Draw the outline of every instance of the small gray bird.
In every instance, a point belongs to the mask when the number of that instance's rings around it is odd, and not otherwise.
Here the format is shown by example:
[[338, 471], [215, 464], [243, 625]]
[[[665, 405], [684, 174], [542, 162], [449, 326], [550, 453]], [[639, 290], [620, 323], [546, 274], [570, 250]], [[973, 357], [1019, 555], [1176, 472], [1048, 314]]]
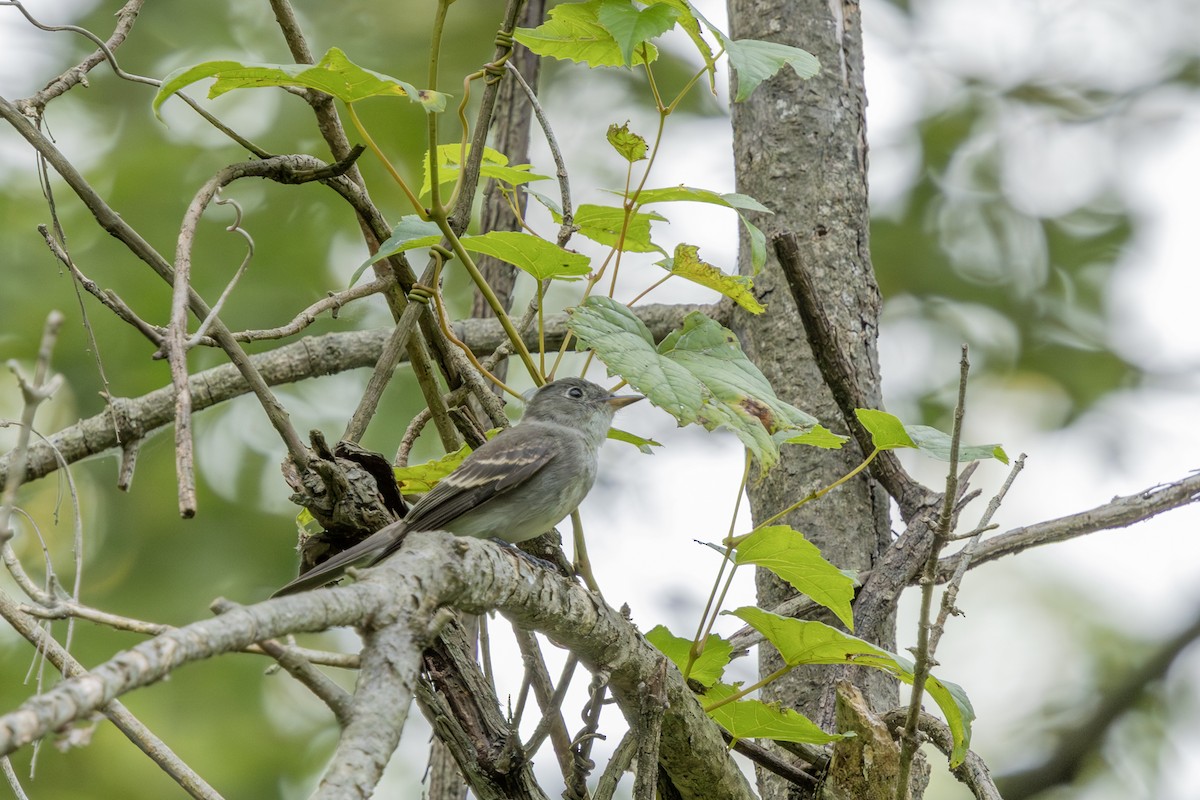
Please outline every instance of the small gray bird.
[[404, 518], [386, 526], [359, 543], [325, 561], [275, 592], [273, 597], [321, 586], [339, 577], [347, 567], [359, 564], [373, 565], [397, 551], [408, 531], [445, 530], [458, 535], [485, 538], [495, 537], [511, 543], [525, 541], [546, 532], [577, 508], [593, 485], [597, 473], [599, 452], [616, 410], [643, 398], [639, 395], [618, 396], [582, 378], [565, 378], [541, 386], [530, 400], [522, 420], [472, 452], [461, 465], [412, 506]]

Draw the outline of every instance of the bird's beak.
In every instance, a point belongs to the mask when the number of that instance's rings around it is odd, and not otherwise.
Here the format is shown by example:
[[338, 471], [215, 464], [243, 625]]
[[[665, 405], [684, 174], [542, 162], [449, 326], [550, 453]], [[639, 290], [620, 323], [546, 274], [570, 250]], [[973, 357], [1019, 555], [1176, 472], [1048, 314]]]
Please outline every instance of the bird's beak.
[[641, 395], [610, 395], [605, 402], [615, 410], [619, 409], [645, 398]]

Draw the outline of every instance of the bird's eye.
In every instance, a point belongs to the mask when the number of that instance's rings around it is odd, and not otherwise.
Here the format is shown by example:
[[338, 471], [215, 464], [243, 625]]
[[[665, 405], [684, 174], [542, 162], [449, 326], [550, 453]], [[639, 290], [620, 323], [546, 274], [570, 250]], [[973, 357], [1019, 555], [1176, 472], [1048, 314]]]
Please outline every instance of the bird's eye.
[[584, 393], [582, 389], [578, 387], [571, 387], [567, 392], [568, 396], [574, 399], [583, 399]]

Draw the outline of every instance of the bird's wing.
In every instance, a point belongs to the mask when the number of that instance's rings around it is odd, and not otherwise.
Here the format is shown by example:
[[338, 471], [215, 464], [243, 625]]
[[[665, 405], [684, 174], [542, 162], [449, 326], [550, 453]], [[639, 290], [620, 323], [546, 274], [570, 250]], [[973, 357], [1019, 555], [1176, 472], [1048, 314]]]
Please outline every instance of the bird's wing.
[[322, 562], [272, 594], [275, 597], [322, 586], [332, 581], [342, 574], [346, 568], [369, 560], [372, 564], [378, 560], [377, 553], [384, 552], [393, 552], [403, 540], [408, 528], [406, 520], [402, 519], [389, 524], [372, 534], [362, 541]]
[[409, 528], [415, 530], [435, 530], [445, 528], [463, 514], [482, 507], [493, 498], [517, 488], [551, 462], [559, 451], [554, 439], [532, 434], [531, 425], [514, 427], [502, 437], [497, 437], [471, 454], [459, 468], [443, 479], [410, 510], [406, 518]]
[[493, 498], [518, 487], [552, 461], [559, 451], [552, 436], [546, 436], [531, 423], [509, 429], [473, 452], [457, 469], [441, 481], [409, 510], [405, 518], [384, 527], [361, 542], [323, 562], [274, 593], [273, 597], [321, 586], [333, 580], [348, 567], [363, 562], [372, 566], [398, 550], [408, 530], [436, 530], [445, 528], [461, 515], [481, 507]]

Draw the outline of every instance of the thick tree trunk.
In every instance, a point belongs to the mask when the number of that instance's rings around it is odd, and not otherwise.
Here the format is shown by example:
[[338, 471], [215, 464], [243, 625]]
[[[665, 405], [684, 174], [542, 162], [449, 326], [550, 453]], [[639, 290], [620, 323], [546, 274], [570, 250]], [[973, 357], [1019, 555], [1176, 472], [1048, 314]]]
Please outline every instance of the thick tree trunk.
[[[728, 0], [731, 34], [734, 39], [761, 39], [801, 47], [819, 57], [822, 72], [806, 82], [787, 69], [759, 87], [750, 99], [733, 107], [733, 124], [738, 190], [757, 198], [776, 212], [762, 221], [768, 234], [794, 231], [800, 243], [802, 259], [815, 277], [825, 308], [858, 369], [857, 377], [871, 403], [880, 405], [879, 374], [876, 346], [880, 300], [868, 249], [867, 155], [860, 10], [858, 3], [821, 0]], [[757, 294], [769, 310], [758, 318], [740, 312], [733, 323], [748, 354], [765, 373], [780, 397], [816, 415], [827, 426], [846, 433], [838, 410], [813, 361], [789, 288], [778, 262], [770, 254], [766, 268], [755, 278]], [[874, 481], [864, 475], [784, 520], [815, 542], [827, 558], [841, 568], [868, 569], [890, 540], [887, 497]], [[808, 490], [831, 483], [861, 460], [863, 455], [851, 441], [840, 453], [790, 445], [780, 464], [749, 492], [754, 518], [763, 519], [801, 498]], [[825, 726], [833, 722], [833, 683], [842, 673], [829, 667], [796, 670], [767, 689], [768, 698], [798, 708]], [[855, 673], [851, 676], [877, 710], [897, 705], [897, 689], [881, 676]], [[768, 572], [757, 576], [761, 606], [771, 609], [794, 592]], [[894, 648], [894, 626], [889, 620], [885, 630], [855, 632], [889, 649]], [[783, 798], [787, 788], [769, 776], [759, 776], [763, 798]], [[777, 652], [764, 646], [759, 667], [764, 676], [781, 666]], [[749, 253], [743, 246], [740, 271], [750, 274]]]

